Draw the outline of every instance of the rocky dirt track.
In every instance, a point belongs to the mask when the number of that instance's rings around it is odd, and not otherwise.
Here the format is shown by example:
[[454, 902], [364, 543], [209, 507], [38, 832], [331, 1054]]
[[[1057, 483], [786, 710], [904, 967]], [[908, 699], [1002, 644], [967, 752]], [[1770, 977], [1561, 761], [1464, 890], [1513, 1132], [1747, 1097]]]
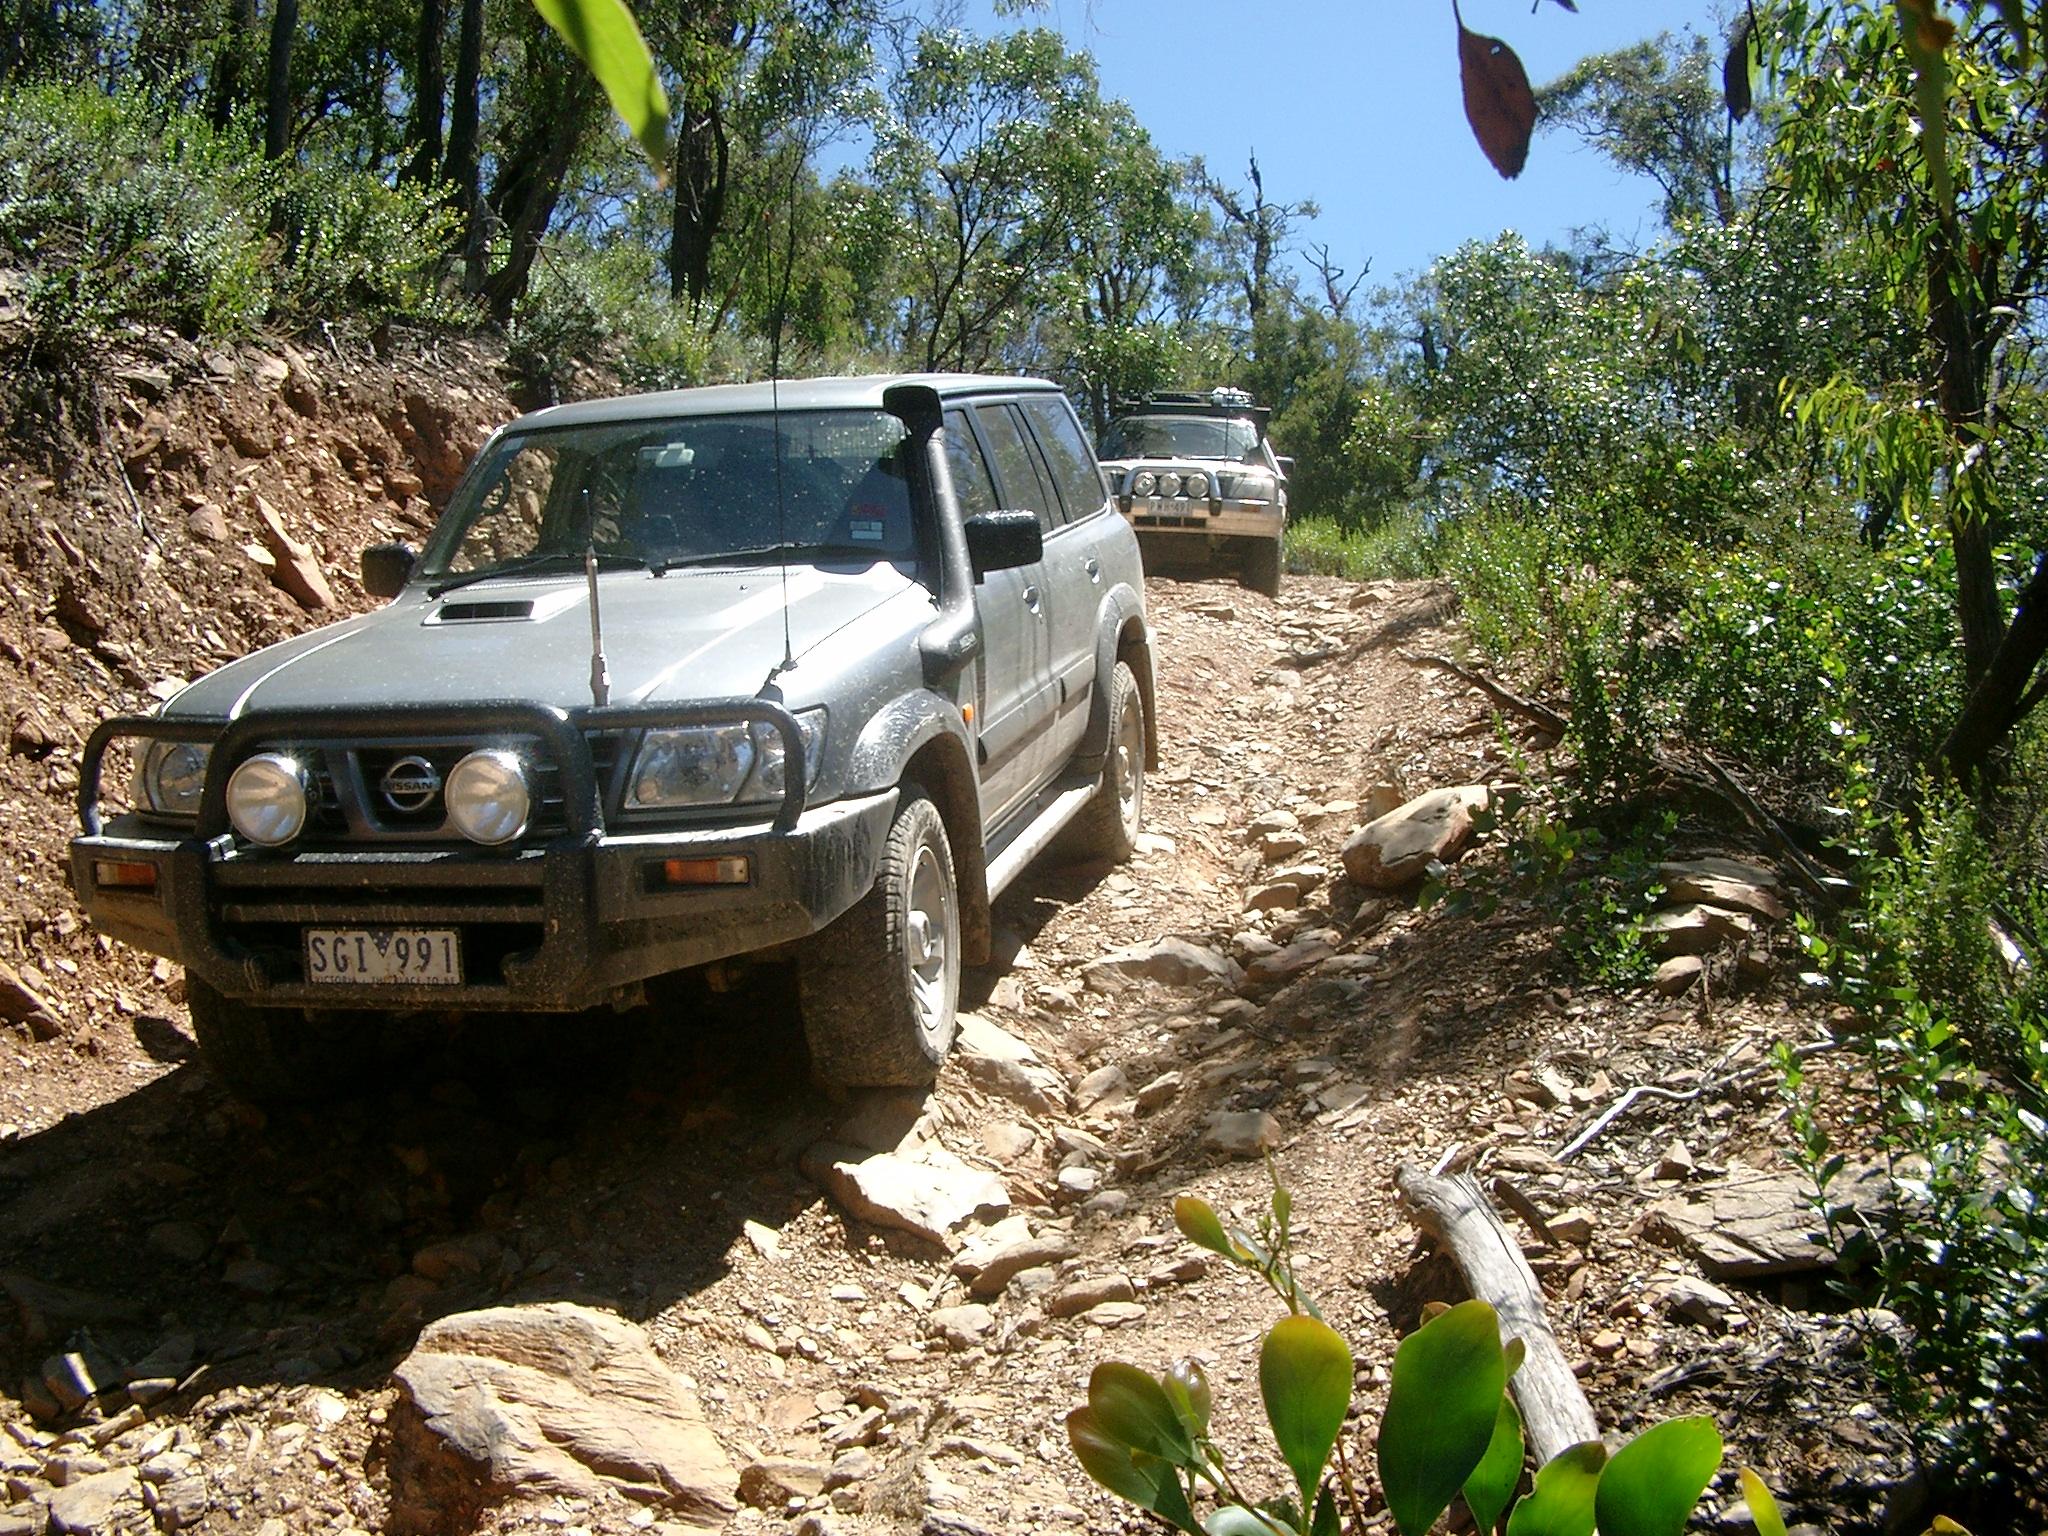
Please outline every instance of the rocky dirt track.
[[[1701, 1288], [1698, 1264], [1642, 1221], [1653, 1205], [1735, 1169], [1777, 1170], [1785, 1131], [1763, 1050], [1817, 1033], [1812, 1006], [1795, 1001], [1783, 932], [1751, 945], [1746, 981], [1672, 998], [1583, 986], [1556, 954], [1551, 915], [1510, 899], [1483, 921], [1352, 888], [1336, 855], [1371, 796], [1516, 777], [1484, 701], [1399, 653], [1456, 649], [1455, 621], [1435, 588], [1295, 579], [1277, 604], [1222, 583], [1153, 583], [1163, 750], [1141, 853], [1129, 866], [1036, 869], [998, 905], [1001, 962], [969, 976], [970, 1039], [929, 1098], [832, 1101], [809, 1086], [785, 977], [763, 970], [730, 992], [680, 984], [644, 1012], [561, 1024], [491, 1020], [405, 1044], [383, 1092], [269, 1118], [231, 1099], [194, 1060], [175, 973], [96, 942], [58, 883], [77, 740], [94, 715], [193, 663], [147, 646], [210, 632], [221, 654], [303, 622], [229, 540], [174, 532], [135, 592], [175, 591], [183, 617], [83, 627], [49, 572], [82, 577], [113, 558], [75, 532], [126, 517], [117, 500], [92, 509], [23, 473], [1, 626], [21, 722], [7, 767], [6, 854], [18, 873], [0, 953], [43, 1006], [0, 1037], [0, 1536], [64, 1530], [319, 1532], [501, 1528], [992, 1532], [1137, 1528], [1073, 1463], [1060, 1424], [1097, 1360], [1201, 1357], [1260, 1477], [1255, 1343], [1274, 1306], [1250, 1281], [1207, 1264], [1173, 1231], [1170, 1197], [1192, 1190], [1249, 1223], [1270, 1193], [1261, 1144], [1295, 1193], [1302, 1272], [1359, 1355], [1361, 1407], [1376, 1414], [1394, 1342], [1428, 1300], [1460, 1295], [1456, 1272], [1418, 1241], [1390, 1186], [1397, 1163], [1449, 1161], [1504, 1180], [1546, 1223], [1525, 1236], [1560, 1337], [1610, 1431], [1678, 1411], [1714, 1412], [1737, 1449], [1812, 1517], [1863, 1521], [1905, 1471], [1896, 1437], [1867, 1404], [1857, 1335], [1805, 1279]], [[484, 1306], [579, 1302], [640, 1323], [738, 1474], [707, 1506], [562, 1490], [519, 1505], [472, 1507], [411, 1475], [392, 1372], [431, 1319]], [[344, 605], [365, 506], [391, 530], [420, 516], [406, 450], [372, 478], [296, 466], [274, 439], [260, 457], [223, 444], [197, 479], [140, 485], [146, 512], [249, 511], [252, 478], [298, 522]], [[904, 1230], [833, 1169], [893, 1149], [917, 1168], [979, 1173], [979, 1213], [933, 1239]], [[1639, 1104], [1569, 1162], [1552, 1155], [1635, 1083], [1702, 1092]], [[1029, 1233], [1036, 1262], [1002, 1284], [971, 1287], [991, 1245]], [[319, 410], [298, 428], [323, 454], [360, 422]], [[260, 378], [220, 408], [291, 421]], [[211, 548], [227, 577], [185, 580], [181, 561]], [[207, 595], [250, 621], [224, 634]]]

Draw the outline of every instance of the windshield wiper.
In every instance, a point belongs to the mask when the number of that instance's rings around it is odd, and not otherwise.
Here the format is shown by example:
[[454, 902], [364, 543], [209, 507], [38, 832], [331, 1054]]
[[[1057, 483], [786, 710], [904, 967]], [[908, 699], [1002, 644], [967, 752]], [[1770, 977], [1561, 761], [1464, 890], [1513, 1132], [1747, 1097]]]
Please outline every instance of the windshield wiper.
[[880, 559], [890, 558], [888, 550], [872, 544], [783, 542], [775, 544], [670, 557], [656, 562], [649, 569], [658, 577], [670, 569], [731, 563], [757, 563], [782, 558], [827, 555], [849, 555]]
[[[530, 555], [444, 579], [427, 588], [429, 597], [437, 597], [486, 580], [523, 574], [558, 565], [582, 566], [585, 558], [584, 552], [555, 551]], [[615, 553], [598, 553], [595, 558], [600, 568], [646, 567], [648, 562], [640, 557]]]

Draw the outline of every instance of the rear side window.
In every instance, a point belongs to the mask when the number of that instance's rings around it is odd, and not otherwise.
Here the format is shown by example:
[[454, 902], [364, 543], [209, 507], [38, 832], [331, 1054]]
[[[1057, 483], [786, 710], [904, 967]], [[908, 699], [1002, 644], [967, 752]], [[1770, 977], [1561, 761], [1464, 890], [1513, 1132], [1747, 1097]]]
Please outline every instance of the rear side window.
[[1036, 512], [1042, 528], [1049, 533], [1060, 523], [1057, 499], [1040, 472], [1038, 459], [1024, 435], [1020, 421], [1008, 406], [998, 405], [976, 406], [976, 413], [994, 455], [995, 465], [1006, 507]]
[[988, 465], [963, 411], [947, 411], [944, 418], [946, 451], [955, 493], [963, 519], [984, 512], [996, 510], [999, 504]]
[[1075, 420], [1063, 400], [1049, 395], [1024, 400], [1022, 409], [1032, 425], [1055, 480], [1069, 520], [1079, 520], [1100, 510], [1108, 497], [1095, 455], [1090, 452]]

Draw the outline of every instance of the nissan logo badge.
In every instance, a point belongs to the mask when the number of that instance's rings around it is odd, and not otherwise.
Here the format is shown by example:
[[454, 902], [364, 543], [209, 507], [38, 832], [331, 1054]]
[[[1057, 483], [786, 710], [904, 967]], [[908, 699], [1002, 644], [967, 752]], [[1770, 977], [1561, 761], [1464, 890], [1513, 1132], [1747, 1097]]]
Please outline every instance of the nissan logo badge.
[[415, 813], [427, 807], [441, 790], [442, 778], [428, 760], [416, 755], [403, 757], [391, 764], [382, 776], [379, 785], [383, 797], [392, 808], [403, 813]]

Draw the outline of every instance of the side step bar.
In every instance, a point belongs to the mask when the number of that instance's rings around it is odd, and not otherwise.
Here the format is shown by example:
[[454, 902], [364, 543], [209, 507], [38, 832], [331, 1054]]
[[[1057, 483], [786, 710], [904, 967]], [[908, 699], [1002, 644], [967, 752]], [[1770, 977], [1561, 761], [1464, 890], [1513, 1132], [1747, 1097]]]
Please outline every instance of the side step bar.
[[993, 902], [1036, 856], [1043, 851], [1089, 803], [1100, 788], [1100, 780], [1092, 780], [1060, 792], [988, 862], [986, 875], [989, 898]]

